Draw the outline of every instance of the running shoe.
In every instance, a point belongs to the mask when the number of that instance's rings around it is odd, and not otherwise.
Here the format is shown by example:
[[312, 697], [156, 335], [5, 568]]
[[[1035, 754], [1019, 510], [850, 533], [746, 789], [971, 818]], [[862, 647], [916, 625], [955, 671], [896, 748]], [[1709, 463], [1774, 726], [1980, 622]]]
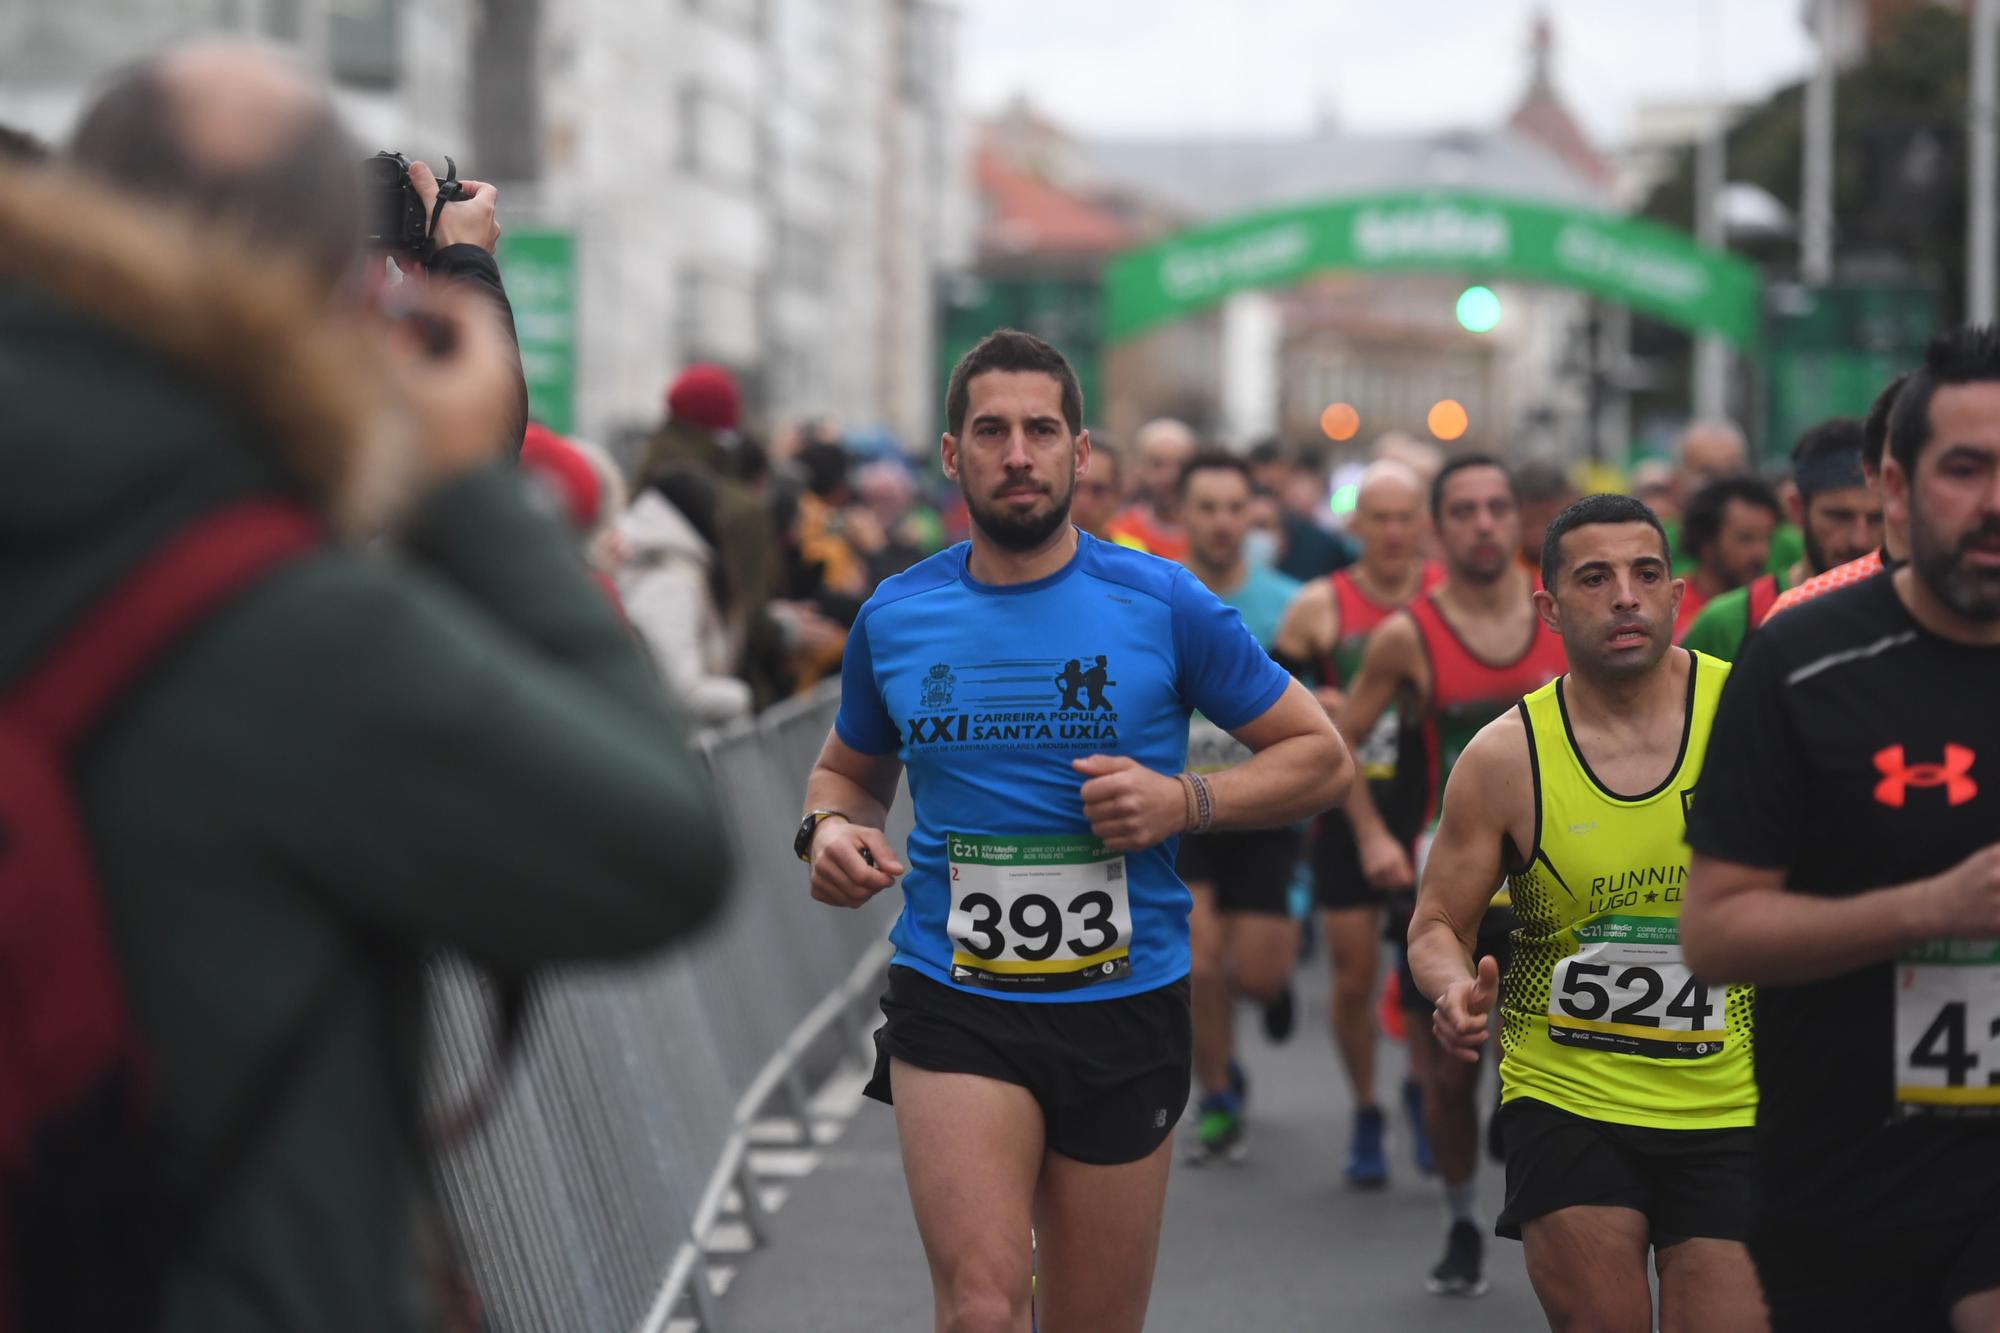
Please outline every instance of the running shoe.
[[1198, 1166], [1243, 1159], [1246, 1153], [1240, 1101], [1230, 1091], [1204, 1097], [1199, 1105], [1195, 1141], [1190, 1148], [1186, 1159], [1190, 1165]]
[[1415, 1079], [1405, 1079], [1402, 1089], [1403, 1102], [1410, 1121], [1412, 1154], [1413, 1163], [1420, 1174], [1427, 1176], [1434, 1175], [1436, 1168], [1426, 1127], [1423, 1093], [1420, 1085]]
[[1386, 1186], [1388, 1175], [1384, 1147], [1384, 1115], [1379, 1107], [1367, 1106], [1358, 1109], [1355, 1114], [1344, 1177], [1349, 1187], [1359, 1189], [1378, 1189]]
[[1431, 1271], [1426, 1281], [1426, 1289], [1433, 1295], [1476, 1297], [1486, 1293], [1488, 1285], [1483, 1276], [1483, 1238], [1478, 1227], [1469, 1220], [1453, 1221], [1449, 1231], [1444, 1256]]
[[1288, 979], [1277, 999], [1262, 1007], [1262, 1024], [1265, 1035], [1274, 1044], [1282, 1044], [1290, 1038], [1296, 1026], [1296, 998], [1292, 984]]

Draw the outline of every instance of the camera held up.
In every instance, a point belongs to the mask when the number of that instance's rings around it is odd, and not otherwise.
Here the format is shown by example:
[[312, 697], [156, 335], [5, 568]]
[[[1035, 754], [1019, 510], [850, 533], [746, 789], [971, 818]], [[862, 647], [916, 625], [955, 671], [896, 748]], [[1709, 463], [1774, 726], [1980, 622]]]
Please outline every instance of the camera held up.
[[410, 162], [403, 154], [384, 150], [364, 162], [364, 242], [368, 248], [424, 260], [431, 254], [431, 235], [444, 204], [466, 197], [454, 160], [446, 156], [447, 173], [438, 181], [437, 201], [428, 215], [410, 176]]

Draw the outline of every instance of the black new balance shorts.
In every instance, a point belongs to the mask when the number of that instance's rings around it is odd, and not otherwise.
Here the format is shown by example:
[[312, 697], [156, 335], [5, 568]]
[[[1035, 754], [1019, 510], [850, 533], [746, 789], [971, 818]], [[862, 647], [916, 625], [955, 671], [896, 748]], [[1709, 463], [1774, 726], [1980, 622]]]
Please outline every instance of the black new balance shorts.
[[1653, 1246], [1660, 1249], [1693, 1237], [1743, 1241], [1748, 1233], [1753, 1130], [1748, 1128], [1671, 1130], [1609, 1123], [1579, 1116], [1525, 1096], [1506, 1103], [1498, 1113], [1506, 1165], [1506, 1201], [1495, 1228], [1499, 1236], [1520, 1240], [1522, 1225], [1573, 1205], [1627, 1207], [1647, 1217]]
[[1019, 1085], [1033, 1094], [1043, 1114], [1047, 1147], [1086, 1164], [1115, 1165], [1145, 1159], [1166, 1139], [1184, 1111], [1190, 1088], [1192, 1038], [1187, 979], [1137, 995], [1105, 1000], [1056, 1003], [1014, 1001], [966, 994], [907, 967], [890, 967], [887, 990], [880, 1004], [887, 1021], [876, 1033], [877, 1061], [865, 1095], [893, 1105], [891, 1058], [931, 1071], [972, 1074]]
[[1217, 910], [1224, 913], [1253, 913], [1290, 916], [1289, 893], [1299, 855], [1300, 839], [1295, 828], [1279, 828], [1189, 834], [1181, 836], [1175, 864], [1176, 873], [1186, 885], [1207, 884], [1215, 890]]
[[1858, 1333], [1895, 1329], [1897, 1333], [1951, 1333], [1951, 1307], [1967, 1296], [2000, 1289], [2000, 1217], [1964, 1219], [1909, 1228], [1869, 1228], [1841, 1218], [1820, 1222], [1759, 1217], [1750, 1224], [1749, 1243], [1776, 1333]]

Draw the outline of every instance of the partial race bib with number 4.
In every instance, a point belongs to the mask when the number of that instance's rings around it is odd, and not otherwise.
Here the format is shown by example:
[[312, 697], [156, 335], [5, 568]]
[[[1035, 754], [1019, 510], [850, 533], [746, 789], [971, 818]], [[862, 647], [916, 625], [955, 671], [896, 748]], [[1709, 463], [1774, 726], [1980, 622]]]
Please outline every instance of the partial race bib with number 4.
[[1549, 991], [1548, 1028], [1551, 1039], [1562, 1044], [1650, 1058], [1703, 1059], [1719, 1055], [1724, 1048], [1726, 987], [1704, 985], [1693, 977], [1682, 958], [1676, 918], [1610, 915], [1578, 927], [1579, 950], [1556, 964]]
[[1131, 970], [1132, 916], [1127, 890], [1125, 857], [1092, 836], [1048, 835], [996, 836], [949, 833], [946, 840], [952, 898], [945, 931], [953, 944], [951, 979], [960, 985], [1009, 990], [1070, 990], [1127, 976]]
[[1895, 970], [1895, 1091], [1898, 1115], [1992, 1116], [2000, 1113], [2000, 939], [1934, 940], [1897, 959]]

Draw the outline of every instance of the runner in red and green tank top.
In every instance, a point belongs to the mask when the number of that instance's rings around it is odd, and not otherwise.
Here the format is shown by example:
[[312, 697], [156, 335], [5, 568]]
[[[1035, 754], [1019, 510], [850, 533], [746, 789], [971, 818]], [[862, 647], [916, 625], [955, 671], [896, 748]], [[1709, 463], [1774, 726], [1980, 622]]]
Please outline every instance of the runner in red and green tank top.
[[[1421, 755], [1425, 822], [1435, 819], [1446, 773], [1477, 730], [1566, 669], [1560, 640], [1542, 624], [1532, 604], [1533, 579], [1517, 560], [1521, 522], [1507, 470], [1491, 457], [1463, 455], [1447, 464], [1431, 487], [1430, 509], [1447, 573], [1442, 584], [1375, 628], [1335, 721], [1355, 752], [1392, 707], [1403, 718], [1406, 763]], [[1425, 1280], [1434, 1293], [1465, 1295], [1483, 1292], [1483, 1236], [1474, 1189], [1479, 1140], [1478, 1064], [1443, 1058], [1430, 1028], [1430, 1004], [1406, 972], [1401, 990], [1412, 1064], [1423, 1085], [1425, 1117], [1451, 1220], [1444, 1256]], [[1379, 891], [1407, 896], [1415, 886], [1415, 856], [1375, 806], [1370, 784], [1356, 783], [1348, 804], [1365, 876]], [[1500, 906], [1485, 915], [1476, 954], [1504, 958], [1512, 911]]]
[[1561, 639], [1530, 611], [1526, 623], [1531, 627], [1519, 655], [1508, 661], [1489, 661], [1473, 651], [1446, 617], [1433, 593], [1420, 598], [1407, 609], [1429, 668], [1429, 694], [1414, 732], [1426, 771], [1425, 824], [1434, 824], [1441, 810], [1442, 792], [1454, 763], [1479, 730], [1567, 669]]
[[[1344, 687], [1358, 671], [1368, 638], [1375, 628], [1409, 603], [1384, 604], [1376, 600], [1358, 584], [1352, 566], [1326, 576], [1332, 587], [1339, 637], [1323, 660], [1324, 678], [1337, 687]], [[1436, 562], [1425, 560], [1420, 563], [1416, 595], [1425, 597], [1445, 579], [1444, 567]]]
[[[1372, 633], [1410, 601], [1430, 591], [1443, 579], [1443, 569], [1422, 556], [1424, 493], [1421, 478], [1401, 463], [1377, 462], [1360, 476], [1348, 532], [1361, 546], [1357, 563], [1303, 588], [1287, 610], [1273, 652], [1312, 686], [1328, 714], [1337, 716]], [[1346, 816], [1338, 810], [1322, 814], [1309, 845], [1314, 895], [1333, 973], [1329, 999], [1330, 1027], [1356, 1106], [1343, 1177], [1352, 1188], [1378, 1188], [1388, 1183], [1384, 1114], [1376, 1099], [1375, 1064], [1380, 1033], [1376, 1015], [1386, 895], [1371, 887], [1362, 871], [1355, 837]], [[1354, 756], [1390, 826], [1413, 841], [1421, 815], [1421, 772], [1398, 768], [1401, 729], [1394, 713], [1386, 713]], [[1404, 1089], [1405, 1104], [1421, 1105], [1413, 1082]]]

